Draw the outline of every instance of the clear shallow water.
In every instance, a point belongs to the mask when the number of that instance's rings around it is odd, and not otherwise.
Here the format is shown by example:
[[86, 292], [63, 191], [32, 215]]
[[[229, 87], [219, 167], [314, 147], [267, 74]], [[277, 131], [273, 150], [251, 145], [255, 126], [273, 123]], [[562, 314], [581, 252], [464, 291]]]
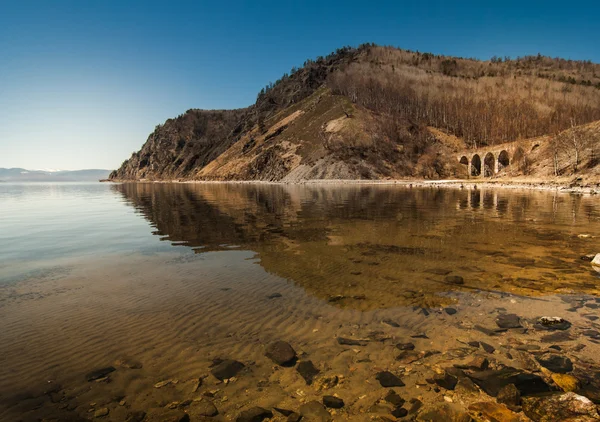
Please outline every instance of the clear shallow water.
[[263, 269], [300, 284], [310, 293], [325, 299], [333, 296], [363, 296], [368, 289], [374, 301], [346, 299], [339, 303], [364, 309], [433, 300], [422, 295], [444, 291], [442, 272], [462, 275], [471, 288], [510, 290], [533, 294], [558, 288], [586, 291], [595, 289], [596, 275], [579, 256], [597, 252], [600, 235], [600, 206], [595, 198], [543, 192], [420, 189], [408, 189], [391, 186], [300, 186], [225, 184], [64, 184], [0, 184], [0, 283], [12, 282], [75, 265], [78, 259], [118, 255], [173, 252], [173, 246], [186, 246], [177, 252], [183, 254], [242, 249], [257, 253]]
[[97, 183], [32, 183], [22, 184], [0, 183], [0, 283], [25, 279], [31, 274], [42, 274], [58, 265], [73, 264], [78, 258], [128, 253], [150, 253], [167, 249], [170, 245], [161, 243], [152, 233], [147, 222], [137, 214], [136, 210], [126, 205], [125, 199], [114, 191], [110, 185]]
[[[75, 414], [89, 418], [99, 407], [110, 409], [106, 420], [123, 421], [131, 411], [147, 411], [150, 420], [165, 420], [171, 403], [193, 401], [185, 410], [196, 420], [198, 400], [210, 397], [220, 412], [216, 420], [233, 420], [240, 410], [256, 405], [297, 410], [301, 402], [320, 400], [325, 392], [341, 395], [347, 404], [335, 420], [368, 420], [391, 411], [380, 403], [388, 390], [379, 386], [375, 375], [384, 368], [402, 377], [406, 386], [397, 391], [407, 400], [418, 397], [425, 403], [445, 402], [441, 394], [452, 394], [457, 404], [468, 397], [423, 386], [435, 368], [447, 367], [479, 355], [489, 358], [491, 367], [509, 366], [541, 374], [526, 350], [545, 352], [554, 344], [575, 363], [573, 373], [581, 384], [579, 392], [600, 402], [600, 334], [597, 273], [580, 256], [599, 250], [600, 210], [597, 198], [541, 192], [408, 189], [391, 186], [299, 186], [228, 184], [0, 184], [0, 420], [67, 420]], [[280, 339], [291, 343], [302, 360], [311, 359], [323, 377], [341, 376], [339, 386], [324, 391], [307, 384], [294, 368], [277, 368], [265, 356], [265, 346]], [[210, 375], [213, 358], [240, 359], [247, 368], [226, 385]], [[557, 336], [535, 325], [542, 314], [566, 317], [573, 327]], [[495, 333], [497, 315], [516, 313], [523, 328]], [[112, 365], [117, 369], [105, 381], [88, 383], [86, 373]], [[400, 355], [396, 343], [414, 342], [415, 352]], [[497, 350], [491, 354], [469, 342], [484, 341]], [[360, 346], [340, 344], [339, 338], [359, 339]], [[178, 381], [163, 388], [153, 387], [164, 380]], [[191, 393], [199, 378], [204, 380], [196, 395]], [[545, 375], [551, 389], [559, 388]], [[494, 400], [481, 394], [478, 401]]]

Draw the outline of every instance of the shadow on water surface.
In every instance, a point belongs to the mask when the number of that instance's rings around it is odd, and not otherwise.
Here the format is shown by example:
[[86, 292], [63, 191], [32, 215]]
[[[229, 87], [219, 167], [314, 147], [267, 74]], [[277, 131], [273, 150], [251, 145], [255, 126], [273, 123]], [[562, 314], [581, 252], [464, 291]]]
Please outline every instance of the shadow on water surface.
[[450, 303], [449, 291], [489, 290], [531, 296], [560, 292], [597, 293], [596, 276], [581, 256], [595, 252], [593, 238], [600, 235], [600, 218], [600, 208], [589, 198], [540, 192], [529, 192], [435, 189], [409, 189], [390, 186], [337, 186], [218, 184], [125, 184], [112, 186], [156, 228], [155, 234], [177, 245], [184, 245], [199, 253], [237, 248], [254, 251], [266, 271], [293, 281], [312, 295], [340, 307], [367, 310], [405, 305], [432, 307]]

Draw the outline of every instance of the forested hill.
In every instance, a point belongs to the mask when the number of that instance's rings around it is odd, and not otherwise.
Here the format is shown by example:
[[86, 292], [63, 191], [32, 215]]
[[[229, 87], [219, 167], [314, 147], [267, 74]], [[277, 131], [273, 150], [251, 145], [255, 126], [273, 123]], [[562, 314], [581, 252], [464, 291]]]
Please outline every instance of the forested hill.
[[362, 179], [400, 178], [409, 176], [435, 178], [463, 176], [465, 171], [452, 157], [455, 150], [474, 148], [528, 138], [557, 135], [564, 130], [600, 120], [600, 65], [585, 61], [574, 61], [537, 55], [513, 59], [495, 57], [488, 61], [435, 55], [367, 44], [356, 48], [342, 48], [328, 56], [306, 61], [301, 69], [293, 69], [279, 80], [266, 86], [258, 95], [256, 103], [246, 109], [214, 111], [191, 110], [156, 127], [142, 148], [110, 175], [112, 180], [283, 180], [292, 181], [329, 178]]

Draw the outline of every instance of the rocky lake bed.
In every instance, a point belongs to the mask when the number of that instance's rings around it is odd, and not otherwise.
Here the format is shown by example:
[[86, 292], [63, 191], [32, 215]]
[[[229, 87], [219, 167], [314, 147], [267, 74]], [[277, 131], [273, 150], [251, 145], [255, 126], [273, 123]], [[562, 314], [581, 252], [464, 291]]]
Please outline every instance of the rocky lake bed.
[[[468, 292], [451, 294], [453, 305], [439, 308], [412, 307], [359, 321], [345, 321], [339, 325], [322, 316], [305, 322], [307, 332], [299, 340], [291, 333], [283, 335], [270, 334], [271, 341], [248, 338], [248, 354], [222, 353], [218, 350], [196, 354], [193, 371], [164, 372], [152, 361], [136, 355], [107, 357], [102, 367], [91, 366], [66, 385], [50, 380], [39, 388], [11, 398], [9, 407], [37, 417], [45, 415], [45, 420], [110, 420], [143, 421], [226, 420], [247, 421], [270, 420], [303, 420], [540, 421], [569, 420], [590, 421], [599, 419], [597, 404], [600, 400], [600, 364], [597, 359], [600, 348], [600, 298], [592, 295], [566, 294], [535, 299], [504, 293]], [[286, 300], [287, 293], [271, 294], [261, 300], [267, 305]], [[146, 388], [130, 391], [132, 380], [142, 381]], [[410, 320], [417, 330], [406, 330], [405, 319]]]

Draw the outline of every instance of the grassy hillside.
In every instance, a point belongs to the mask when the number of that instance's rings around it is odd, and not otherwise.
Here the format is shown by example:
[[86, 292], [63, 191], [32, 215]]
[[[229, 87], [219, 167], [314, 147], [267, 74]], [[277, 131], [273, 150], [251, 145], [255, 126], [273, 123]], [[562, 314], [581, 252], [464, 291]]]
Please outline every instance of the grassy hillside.
[[[558, 138], [563, 131], [600, 120], [600, 65], [536, 56], [514, 59], [494, 59], [490, 61], [447, 57], [367, 44], [356, 48], [343, 48], [328, 56], [307, 61], [301, 69], [294, 69], [259, 92], [256, 103], [246, 109], [225, 111], [192, 110], [156, 128], [143, 147], [110, 176], [114, 180], [274, 180], [296, 181], [310, 179], [373, 179], [411, 177], [439, 178], [464, 176], [464, 170], [454, 160], [451, 152], [467, 147], [477, 147], [536, 137]], [[592, 142], [582, 142], [580, 156], [585, 156]], [[568, 142], [562, 141], [561, 154], [565, 156]], [[536, 160], [546, 159], [538, 153]], [[579, 166], [576, 171], [590, 170]]]

